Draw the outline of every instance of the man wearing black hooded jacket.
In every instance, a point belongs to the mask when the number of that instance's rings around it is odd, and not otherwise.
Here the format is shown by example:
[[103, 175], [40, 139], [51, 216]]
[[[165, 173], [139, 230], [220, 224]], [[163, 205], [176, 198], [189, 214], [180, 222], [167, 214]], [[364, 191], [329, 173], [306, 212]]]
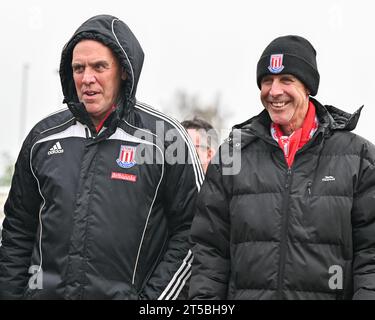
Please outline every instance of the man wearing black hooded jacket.
[[144, 54], [137, 40], [125, 23], [112, 16], [100, 15], [91, 18], [81, 25], [62, 50], [60, 69], [61, 83], [67, 108], [49, 116], [38, 123], [27, 136], [17, 161], [11, 188], [5, 207], [2, 244], [0, 248], [0, 298], [12, 299], [176, 299], [190, 275], [191, 253], [187, 239], [194, 211], [195, 199], [204, 177], [194, 148], [186, 132], [178, 122], [134, 98], [143, 62]]
[[189, 295], [195, 299], [375, 299], [375, 148], [372, 143], [350, 132], [355, 128], [360, 114], [360, 109], [352, 115], [331, 106], [321, 104], [311, 97], [317, 94], [319, 82], [315, 48], [305, 39], [298, 36], [285, 36], [274, 39], [264, 51], [257, 65], [257, 82], [261, 92], [261, 100], [265, 110], [255, 117], [235, 127], [229, 139], [222, 145], [209, 166], [197, 203], [198, 209], [192, 225], [191, 238], [194, 243], [193, 251], [194, 257]]

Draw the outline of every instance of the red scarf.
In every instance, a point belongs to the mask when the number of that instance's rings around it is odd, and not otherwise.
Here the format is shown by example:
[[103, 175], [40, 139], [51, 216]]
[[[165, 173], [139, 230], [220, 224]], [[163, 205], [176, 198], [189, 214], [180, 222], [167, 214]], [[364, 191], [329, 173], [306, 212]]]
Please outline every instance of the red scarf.
[[302, 126], [302, 127], [293, 132], [290, 136], [284, 136], [281, 128], [278, 124], [272, 123], [271, 126], [271, 135], [278, 143], [283, 152], [289, 168], [292, 166], [296, 152], [304, 146], [311, 138], [314, 134], [318, 128], [319, 124], [316, 115], [315, 107], [310, 100], [308, 110]]

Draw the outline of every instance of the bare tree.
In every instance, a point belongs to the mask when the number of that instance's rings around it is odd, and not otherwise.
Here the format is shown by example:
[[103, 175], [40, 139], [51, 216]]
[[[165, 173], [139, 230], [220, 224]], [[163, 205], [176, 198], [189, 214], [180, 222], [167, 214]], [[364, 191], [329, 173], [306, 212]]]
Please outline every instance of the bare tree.
[[174, 96], [172, 103], [170, 103], [168, 108], [163, 108], [167, 113], [171, 114], [180, 121], [191, 119], [195, 117], [200, 117], [212, 124], [215, 129], [219, 130], [223, 129], [225, 115], [222, 115], [221, 97], [220, 93], [217, 93], [212, 101], [204, 103], [201, 100], [197, 95], [192, 95], [188, 93], [184, 90], [177, 90]]
[[0, 177], [0, 186], [10, 186], [12, 178], [14, 171], [14, 161], [12, 157], [6, 152], [2, 152], [1, 156], [2, 160], [1, 162], [4, 163], [4, 171]]

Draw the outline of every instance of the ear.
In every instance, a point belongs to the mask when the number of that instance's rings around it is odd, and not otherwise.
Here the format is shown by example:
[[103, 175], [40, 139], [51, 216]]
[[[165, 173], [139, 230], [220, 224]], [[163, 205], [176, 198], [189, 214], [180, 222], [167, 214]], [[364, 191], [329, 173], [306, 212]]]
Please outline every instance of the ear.
[[127, 74], [124, 68], [122, 68], [122, 70], [121, 79], [125, 81], [127, 78]]
[[208, 162], [211, 161], [211, 157], [212, 158], [214, 154], [214, 150], [212, 148], [208, 148], [207, 151], [207, 160]]

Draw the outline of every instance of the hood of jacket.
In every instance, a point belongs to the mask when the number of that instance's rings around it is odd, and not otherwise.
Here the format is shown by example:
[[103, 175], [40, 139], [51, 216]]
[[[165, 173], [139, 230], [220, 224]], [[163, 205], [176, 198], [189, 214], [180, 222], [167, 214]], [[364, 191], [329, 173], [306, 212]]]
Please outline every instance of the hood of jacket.
[[[352, 114], [348, 113], [330, 105], [322, 105], [315, 99], [310, 97], [311, 100], [316, 108], [316, 112], [319, 120], [319, 125], [326, 135], [332, 134], [332, 131], [339, 130], [351, 131], [354, 130], [358, 122], [363, 105]], [[270, 130], [271, 120], [267, 111], [263, 110], [260, 114], [244, 122], [234, 126], [230, 135], [231, 139], [235, 143], [240, 143], [242, 148], [249, 144], [255, 139], [262, 138], [273, 143], [273, 139], [270, 134]], [[235, 141], [239, 139], [241, 141]]]
[[73, 109], [78, 108], [79, 102], [76, 91], [71, 66], [73, 49], [78, 42], [85, 39], [96, 40], [110, 48], [119, 60], [120, 64], [127, 71], [127, 80], [123, 82], [120, 93], [122, 105], [131, 106], [135, 105], [135, 96], [144, 58], [144, 53], [137, 39], [127, 25], [116, 17], [109, 15], [98, 15], [89, 19], [80, 26], [64, 47], [62, 51], [59, 73], [64, 97], [64, 101], [71, 109], [75, 113]]

